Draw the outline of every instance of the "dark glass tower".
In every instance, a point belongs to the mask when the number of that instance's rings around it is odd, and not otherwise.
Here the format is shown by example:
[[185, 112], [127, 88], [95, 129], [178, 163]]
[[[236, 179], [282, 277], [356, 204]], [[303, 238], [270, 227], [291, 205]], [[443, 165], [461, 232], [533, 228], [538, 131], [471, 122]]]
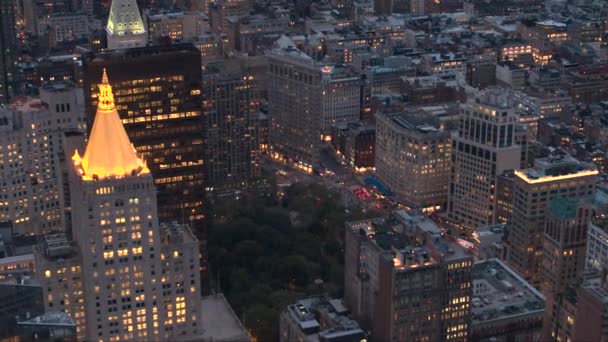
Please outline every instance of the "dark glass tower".
[[254, 185], [259, 181], [260, 171], [259, 159], [260, 155], [260, 147], [258, 137], [258, 125], [259, 103], [254, 90], [254, 79], [253, 75], [239, 66], [228, 64], [208, 65], [203, 80], [203, 106], [205, 149], [205, 185], [208, 190], [221, 193], [242, 190]]
[[169, 222], [174, 221], [191, 224], [194, 230], [202, 238], [204, 217], [203, 208], [204, 193], [203, 176], [203, 123], [201, 115], [201, 64], [200, 53], [190, 43], [181, 45], [146, 47], [86, 55], [83, 61], [84, 85], [87, 115], [90, 128], [94, 118], [98, 100], [98, 84], [101, 80], [103, 69], [106, 68], [114, 93], [117, 109], [131, 141], [138, 152], [143, 157], [153, 176], [158, 193], [159, 222]]
[[15, 56], [17, 48], [17, 43], [15, 27], [15, 2], [10, 0], [0, 0], [0, 104], [7, 103], [12, 96], [14, 90], [15, 72]]

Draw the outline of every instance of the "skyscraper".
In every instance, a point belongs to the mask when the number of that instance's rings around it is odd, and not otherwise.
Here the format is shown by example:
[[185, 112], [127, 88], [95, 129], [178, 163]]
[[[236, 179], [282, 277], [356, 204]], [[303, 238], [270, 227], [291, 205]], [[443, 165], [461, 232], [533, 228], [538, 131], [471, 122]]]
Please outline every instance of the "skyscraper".
[[[509, 232], [507, 242], [508, 251], [507, 260], [508, 264], [536, 287], [540, 286], [542, 278], [543, 238], [547, 216], [547, 207], [550, 200], [559, 196], [575, 199], [592, 195], [595, 190], [595, 184], [598, 173], [594, 165], [582, 163], [569, 156], [561, 156], [536, 159], [535, 167], [523, 170], [516, 170], [513, 189], [513, 209], [511, 221], [508, 227]], [[556, 229], [553, 222], [547, 228]]]
[[317, 100], [321, 94], [321, 74], [320, 69], [312, 58], [296, 48], [292, 43], [288, 42], [284, 47], [276, 48], [268, 55], [270, 75], [268, 93], [270, 119], [269, 138], [271, 148], [271, 154], [274, 159], [289, 163], [298, 168], [307, 172], [312, 172], [319, 164], [320, 130], [320, 110], [321, 103]]
[[274, 158], [290, 164], [307, 172], [311, 172], [318, 167], [321, 137], [330, 138], [329, 134], [333, 125], [358, 121], [360, 117], [360, 80], [349, 67], [323, 65], [296, 47], [295, 42], [283, 35], [276, 43], [276, 47], [268, 54], [270, 75], [268, 93], [269, 110], [271, 122], [270, 136], [271, 154]]
[[208, 65], [203, 80], [203, 107], [205, 150], [205, 187], [209, 190], [221, 192], [242, 189], [251, 186], [260, 176], [260, 149], [258, 133], [258, 126], [259, 104], [255, 94], [253, 76], [248, 72], [233, 65], [213, 66]]
[[496, 223], [497, 177], [508, 170], [518, 169], [520, 164], [520, 147], [514, 143], [514, 132], [517, 119], [514, 102], [502, 88], [489, 88], [479, 92], [472, 97], [462, 106], [458, 136], [454, 137], [452, 149], [452, 172], [450, 182], [448, 201], [448, 217], [471, 229]]
[[[105, 72], [100, 87], [98, 110], [83, 157], [76, 151], [74, 155], [70, 183], [71, 190], [74, 245], [64, 239], [37, 248], [39, 276], [43, 284], [47, 308], [52, 308], [53, 304], [66, 305], [66, 301], [80, 303], [69, 312], [74, 319], [81, 318], [78, 334], [88, 341], [116, 341], [171, 340], [198, 335], [200, 327], [200, 281], [197, 256], [197, 241], [187, 227], [179, 224], [159, 225], [156, 208], [156, 191], [150, 171], [143, 160], [138, 157], [119, 118], [110, 84]], [[62, 286], [53, 283], [53, 279], [61, 279]], [[71, 276], [61, 276], [67, 272]]]
[[17, 48], [17, 43], [15, 25], [15, 2], [11, 0], [0, 0], [0, 104], [6, 104], [13, 95], [14, 91], [16, 72], [16, 65], [15, 67]]
[[89, 124], [94, 121], [99, 100], [98, 86], [103, 69], [107, 68], [115, 94], [117, 108], [123, 124], [135, 148], [147, 164], [153, 175], [158, 193], [158, 214], [162, 222], [177, 221], [181, 223], [190, 223], [194, 231], [199, 232], [202, 225], [204, 192], [203, 179], [203, 124], [201, 116], [201, 78], [200, 54], [190, 43], [163, 47], [149, 47], [87, 55], [83, 60], [85, 103]]
[[112, 0], [109, 16], [106, 28], [108, 50], [125, 49], [146, 46], [148, 39], [148, 35], [137, 4], [136, 0]]

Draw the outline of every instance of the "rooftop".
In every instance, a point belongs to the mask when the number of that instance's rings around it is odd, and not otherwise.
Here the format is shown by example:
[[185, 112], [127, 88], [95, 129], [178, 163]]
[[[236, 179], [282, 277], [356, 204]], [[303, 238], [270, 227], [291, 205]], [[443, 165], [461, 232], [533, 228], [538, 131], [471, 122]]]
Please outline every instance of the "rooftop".
[[487, 322], [512, 318], [518, 316], [527, 315], [542, 316], [545, 308], [545, 300], [543, 295], [506, 265], [496, 258], [475, 263], [472, 269], [473, 287], [472, 311], [473, 325]]
[[44, 236], [40, 243], [37, 247], [47, 259], [52, 260], [63, 260], [71, 258], [77, 254], [77, 249], [73, 243], [73, 242], [68, 240], [66, 234], [62, 233], [52, 234]]
[[515, 105], [514, 101], [507, 90], [507, 89], [499, 87], [488, 87], [482, 91], [478, 92], [472, 100], [477, 103], [487, 106], [499, 109], [509, 109], [514, 107]]
[[[331, 299], [324, 296], [315, 296], [302, 299], [293, 304], [287, 306], [286, 311], [292, 322], [297, 323], [302, 331], [309, 336], [308, 342], [314, 340], [314, 336], [321, 337], [326, 339], [333, 338], [340, 336], [357, 336], [357, 340], [365, 338], [365, 333], [356, 321], [348, 317], [349, 312], [344, 305], [341, 299]], [[324, 322], [323, 325], [319, 322]]]
[[342, 80], [340, 81], [349, 80], [359, 80], [359, 76], [355, 73], [353, 69], [345, 65], [334, 65], [330, 66], [323, 66], [320, 71], [324, 74], [330, 75], [332, 80]]
[[576, 217], [578, 208], [585, 202], [591, 202], [592, 198], [575, 199], [566, 197], [562, 197], [558, 196], [553, 198], [549, 201], [549, 211], [551, 215], [559, 219], [563, 220], [568, 219], [572, 219]]
[[444, 85], [448, 87], [456, 87], [462, 84], [461, 79], [457, 78], [455, 74], [447, 75], [441, 75], [433, 74], [435, 75], [423, 76], [413, 76], [415, 77], [402, 76], [401, 79], [409, 84], [418, 88], [432, 88], [436, 87], [440, 84]]
[[608, 216], [604, 215], [599, 215], [592, 218], [592, 223], [595, 227], [599, 228], [605, 232], [608, 233]]
[[71, 317], [65, 312], [49, 312], [39, 316], [38, 316], [30, 320], [18, 322], [19, 325], [38, 326], [48, 326], [63, 327], [75, 327], [75, 324]]
[[170, 223], [161, 223], [160, 228], [160, 232], [161, 238], [164, 243], [170, 244], [183, 245], [189, 243], [198, 242], [198, 240], [192, 232], [188, 224], [179, 224], [174, 221]]
[[121, 36], [135, 34], [145, 34], [145, 28], [136, 0], [112, 0], [108, 21], [106, 28], [109, 33]]
[[430, 54], [429, 57], [435, 62], [439, 62], [458, 61], [466, 61], [466, 58], [458, 55], [452, 52], [448, 53], [438, 53]]
[[547, 26], [551, 26], [555, 27], [566, 28], [567, 26], [567, 24], [553, 20], [543, 20], [545, 21], [541, 21], [537, 22], [538, 25]]
[[530, 184], [578, 177], [599, 175], [599, 173], [594, 165], [581, 162], [570, 156], [551, 156], [553, 157], [540, 158], [535, 160], [535, 166], [527, 169], [514, 171], [514, 174], [519, 178]]
[[406, 211], [400, 210], [387, 217], [354, 222], [349, 222], [349, 227], [358, 234], [365, 235], [369, 241], [379, 248], [384, 257], [392, 259], [397, 271], [405, 271], [422, 267], [434, 266], [444, 261], [459, 260], [470, 256], [469, 251], [460, 245], [457, 238], [450, 235], [437, 226], [435, 222], [419, 211], [415, 210]]
[[599, 272], [595, 270], [587, 272], [583, 274], [583, 282], [581, 285], [581, 289], [593, 296], [596, 300], [604, 305], [608, 305], [608, 286], [606, 282], [606, 276]]
[[402, 130], [412, 131], [421, 134], [432, 134], [441, 133], [439, 122], [438, 118], [423, 111], [417, 110], [413, 111], [411, 110], [406, 112], [391, 114], [378, 114], [381, 115], [386, 115], [390, 120], [393, 126]]
[[247, 342], [251, 341], [251, 337], [238, 318], [223, 295], [224, 294], [215, 294], [202, 298], [201, 303], [202, 308], [201, 311], [202, 330], [203, 332], [200, 341], [227, 342]]

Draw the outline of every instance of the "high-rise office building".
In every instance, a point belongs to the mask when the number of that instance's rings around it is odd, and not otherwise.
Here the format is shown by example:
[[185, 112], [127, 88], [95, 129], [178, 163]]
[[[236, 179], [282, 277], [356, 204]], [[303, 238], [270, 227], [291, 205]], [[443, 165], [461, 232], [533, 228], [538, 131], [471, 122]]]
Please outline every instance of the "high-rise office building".
[[375, 341], [470, 341], [470, 333], [472, 289], [471, 270], [473, 263], [472, 255], [468, 253], [451, 238], [443, 236], [441, 230], [428, 218], [417, 211], [398, 211], [389, 217], [347, 223], [345, 234], [345, 302], [348, 308], [364, 327], [370, 328]]
[[541, 288], [546, 297], [562, 293], [566, 290], [567, 286], [574, 284], [580, 278], [585, 266], [587, 231], [589, 223], [594, 213], [593, 204], [583, 199], [574, 199], [558, 197], [551, 200], [548, 205], [543, 238], [543, 254], [541, 273], [542, 282]]
[[296, 47], [295, 42], [283, 35], [276, 43], [276, 47], [268, 54], [270, 75], [268, 93], [269, 110], [271, 121], [270, 136], [271, 154], [274, 158], [293, 165], [307, 172], [311, 172], [318, 167], [320, 142], [322, 138], [329, 140], [332, 126], [338, 124], [358, 121], [360, 117], [360, 80], [349, 67], [323, 65]]
[[507, 242], [508, 252], [507, 260], [509, 265], [535, 286], [539, 286], [542, 279], [543, 236], [547, 214], [547, 206], [550, 200], [559, 196], [575, 199], [592, 195], [595, 190], [595, 184], [598, 172], [593, 165], [580, 162], [569, 156], [541, 158], [535, 161], [535, 167], [522, 170], [516, 170], [513, 191], [513, 209]]
[[453, 138], [452, 155], [452, 171], [450, 182], [448, 200], [448, 217], [470, 229], [483, 226], [492, 225], [498, 222], [496, 215], [497, 199], [497, 176], [502, 175], [505, 171], [518, 169], [520, 164], [520, 146], [516, 145], [514, 139], [514, 134], [517, 117], [515, 105], [507, 93], [502, 88], [488, 88], [470, 97], [462, 107], [458, 135]]
[[[37, 250], [38, 272], [43, 288], [47, 308], [63, 306], [77, 322], [79, 336], [86, 341], [118, 341], [173, 340], [181, 338], [191, 338], [200, 332], [200, 284], [197, 240], [187, 227], [176, 223], [169, 225], [159, 224], [156, 207], [156, 191], [150, 171], [134, 150], [118, 115], [108, 77], [104, 74], [100, 87], [98, 110], [83, 157], [76, 151], [73, 157], [73, 168], [70, 179], [74, 242], [70, 243], [64, 238], [47, 240]], [[63, 286], [58, 286], [52, 280], [60, 281]]]
[[319, 164], [321, 102], [319, 100], [321, 93], [321, 70], [312, 58], [288, 43], [286, 46], [273, 49], [268, 56], [270, 78], [268, 92], [269, 110], [271, 121], [269, 131], [270, 152], [273, 159], [289, 163], [302, 170], [311, 173]]
[[252, 74], [233, 65], [224, 65], [216, 68], [207, 65], [206, 72], [203, 78], [203, 109], [205, 152], [205, 186], [208, 191], [229, 191], [242, 189], [253, 185], [260, 178], [260, 149], [258, 131], [259, 101], [256, 97], [255, 87]]
[[15, 2], [11, 0], [0, 0], [0, 104], [7, 104], [13, 95], [15, 90], [16, 67], [17, 37], [15, 27]]
[[203, 181], [203, 121], [201, 115], [201, 84], [200, 53], [190, 44], [161, 47], [149, 47], [87, 55], [84, 59], [84, 81], [85, 103], [89, 124], [94, 121], [99, 100], [98, 86], [103, 69], [107, 69], [115, 95], [116, 105], [130, 140], [153, 174], [158, 196], [158, 212], [160, 220], [164, 222], [177, 221], [181, 223], [190, 223], [194, 231], [199, 233], [202, 227], [204, 190]]
[[351, 67], [340, 65], [335, 66], [324, 66], [321, 70], [322, 76], [321, 80], [322, 86], [320, 99], [321, 101], [321, 121], [320, 126], [321, 132], [325, 137], [330, 133], [333, 126], [337, 124], [357, 122], [360, 118], [361, 92], [361, 88], [360, 79]]
[[376, 175], [380, 181], [390, 189], [394, 194], [408, 205], [430, 210], [443, 209], [447, 201], [448, 185], [450, 173], [451, 150], [450, 131], [442, 130], [437, 119], [424, 113], [408, 112], [395, 114], [387, 114], [377, 113], [376, 118]]
[[63, 151], [64, 133], [71, 131], [84, 132], [85, 123], [82, 100], [78, 94], [78, 89], [71, 83], [60, 82], [53, 84], [48, 84], [40, 89], [40, 98], [17, 98], [8, 106], [0, 110], [0, 196], [0, 221], [12, 221], [14, 232], [18, 234], [44, 234], [54, 231], [62, 231], [66, 228], [63, 210], [62, 169], [59, 157]]
[[108, 21], [106, 26], [107, 42], [108, 50], [126, 49], [146, 46], [148, 39], [148, 35], [137, 4], [137, 0], [112, 0]]

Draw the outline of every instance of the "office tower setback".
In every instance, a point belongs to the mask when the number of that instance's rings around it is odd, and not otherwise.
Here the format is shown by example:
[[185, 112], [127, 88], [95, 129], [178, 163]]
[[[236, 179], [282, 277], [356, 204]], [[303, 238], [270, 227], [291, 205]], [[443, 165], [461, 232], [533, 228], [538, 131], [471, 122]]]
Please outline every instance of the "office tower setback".
[[158, 215], [162, 222], [176, 221], [182, 223], [190, 223], [194, 231], [198, 234], [202, 228], [204, 191], [203, 180], [203, 124], [201, 116], [201, 96], [200, 53], [191, 45], [185, 44], [162, 47], [150, 47], [88, 55], [84, 60], [84, 86], [87, 115], [90, 124], [94, 120], [99, 102], [98, 86], [100, 82], [100, 77], [105, 67], [110, 76], [118, 110], [130, 140], [153, 174], [158, 196]]
[[217, 67], [207, 66], [203, 81], [203, 110], [205, 150], [205, 186], [207, 190], [220, 192], [241, 190], [253, 185], [260, 177], [260, 154], [258, 118], [259, 114], [259, 104], [254, 87], [253, 75], [235, 66]]
[[[515, 176], [513, 192], [513, 210], [507, 242], [508, 252], [507, 263], [536, 287], [540, 286], [542, 278], [543, 236], [547, 214], [548, 202], [557, 197], [564, 197], [574, 199], [579, 199], [593, 194], [598, 173], [594, 165], [580, 162], [570, 156], [559, 156], [537, 159], [533, 168], [515, 171]], [[555, 229], [558, 220], [551, 223], [547, 228]]]
[[136, 0], [112, 0], [109, 16], [106, 28], [108, 50], [126, 49], [146, 46], [148, 39], [147, 31], [138, 8]]
[[[37, 250], [39, 278], [43, 284], [47, 308], [71, 302], [70, 315], [77, 320], [78, 334], [88, 341], [118, 341], [173, 340], [180, 338], [191, 338], [200, 332], [200, 286], [197, 241], [186, 225], [159, 225], [156, 207], [156, 191], [150, 171], [143, 160], [138, 157], [130, 142], [116, 110], [112, 88], [104, 71], [99, 93], [99, 105], [84, 154], [74, 153], [70, 184], [73, 203], [72, 214], [74, 226], [72, 244], [63, 238], [53, 243], [47, 238], [46, 245]], [[54, 285], [52, 281], [60, 277], [63, 286]]]
[[471, 305], [472, 291], [471, 280], [472, 256], [456, 243], [455, 239], [445, 236], [434, 223], [419, 212], [413, 211], [398, 211], [389, 217], [347, 223], [345, 234], [345, 303], [361, 324], [370, 328], [375, 341], [466, 341], [470, 340]]
[[587, 231], [589, 223], [594, 213], [593, 206], [588, 200], [557, 197], [551, 200], [548, 205], [544, 231], [541, 276], [542, 280], [541, 288], [546, 297], [564, 292], [568, 286], [578, 281], [583, 271], [585, 266]]
[[439, 121], [434, 117], [425, 113], [411, 112], [393, 114], [387, 114], [377, 113], [376, 118], [376, 176], [385, 185], [401, 200], [410, 206], [417, 207], [432, 211], [444, 208], [447, 200], [451, 152], [450, 132], [440, 128]]
[[453, 138], [452, 151], [452, 172], [450, 180], [448, 200], [448, 217], [470, 229], [494, 224], [498, 222], [496, 215], [497, 181], [497, 176], [508, 170], [518, 169], [520, 164], [520, 147], [514, 143], [514, 133], [517, 117], [514, 104], [508, 93], [500, 88], [489, 88], [474, 95], [462, 106], [458, 134]]
[[65, 219], [63, 210], [62, 167], [59, 157], [63, 152], [64, 133], [72, 131], [84, 132], [85, 123], [82, 101], [78, 96], [76, 87], [70, 83], [46, 84], [40, 91], [42, 98], [17, 98], [7, 107], [0, 109], [0, 174], [0, 221], [12, 221], [14, 234], [44, 234], [54, 231], [63, 231], [65, 227]]
[[7, 104], [14, 94], [15, 88], [16, 67], [17, 41], [17, 37], [15, 27], [15, 9], [16, 5], [14, 1], [10, 0], [0, 0], [0, 104]]

